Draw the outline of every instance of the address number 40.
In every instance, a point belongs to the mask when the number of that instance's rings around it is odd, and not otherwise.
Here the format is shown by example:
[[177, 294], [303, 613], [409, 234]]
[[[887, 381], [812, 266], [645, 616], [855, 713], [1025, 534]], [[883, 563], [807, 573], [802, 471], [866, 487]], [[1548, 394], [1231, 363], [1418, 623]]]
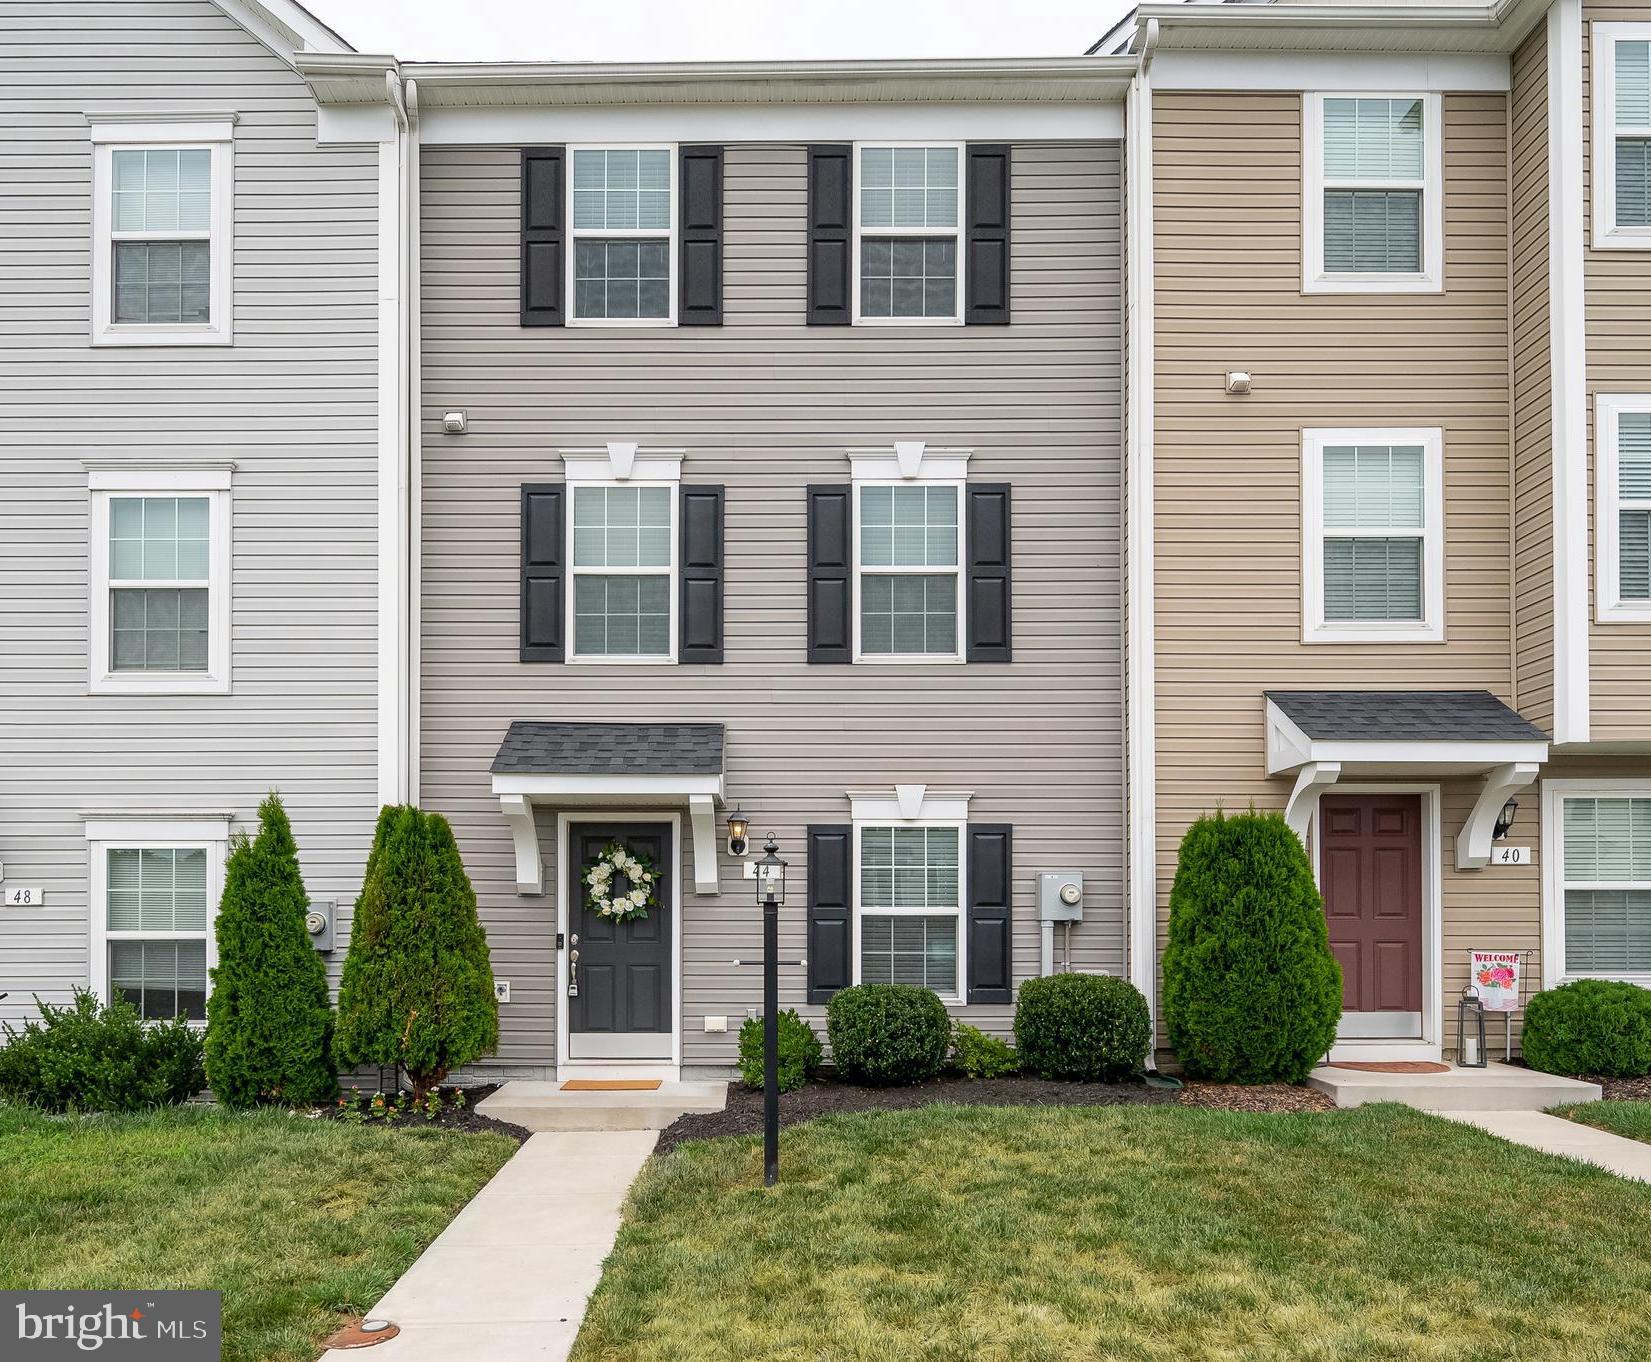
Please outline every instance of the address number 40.
[[1530, 846], [1510, 846], [1493, 846], [1492, 864], [1515, 866], [1532, 864], [1532, 855]]

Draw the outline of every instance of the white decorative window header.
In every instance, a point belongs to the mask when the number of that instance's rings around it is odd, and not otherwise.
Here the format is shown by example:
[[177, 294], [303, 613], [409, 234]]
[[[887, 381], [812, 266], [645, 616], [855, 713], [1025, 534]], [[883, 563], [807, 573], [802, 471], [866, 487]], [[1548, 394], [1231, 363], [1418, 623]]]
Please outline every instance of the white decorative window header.
[[675, 448], [652, 448], [644, 450], [638, 443], [614, 441], [601, 448], [576, 448], [558, 451], [564, 463], [565, 477], [568, 482], [678, 482], [681, 476], [681, 465], [685, 451]]
[[852, 467], [852, 479], [856, 482], [926, 481], [961, 481], [966, 478], [968, 461], [972, 453], [971, 449], [931, 447], [922, 441], [897, 441], [891, 446], [872, 448], [852, 448], [846, 451]]
[[934, 823], [966, 823], [973, 791], [951, 791], [931, 790], [924, 784], [905, 784], [879, 790], [851, 790], [846, 793], [850, 801], [852, 821], [857, 824]]

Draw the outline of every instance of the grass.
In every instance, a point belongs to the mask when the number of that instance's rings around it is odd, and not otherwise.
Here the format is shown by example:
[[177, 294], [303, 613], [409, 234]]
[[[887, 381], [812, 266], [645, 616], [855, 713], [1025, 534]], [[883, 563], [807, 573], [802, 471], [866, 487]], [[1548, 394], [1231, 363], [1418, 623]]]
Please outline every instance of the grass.
[[1604, 1100], [1570, 1105], [1554, 1108], [1551, 1113], [1624, 1137], [1651, 1144], [1651, 1101]]
[[369, 1128], [269, 1111], [235, 1115], [208, 1108], [181, 1108], [128, 1117], [52, 1117], [21, 1108], [0, 1106], [0, 1288], [203, 1288], [223, 1291], [225, 1362], [314, 1362], [318, 1340], [336, 1328], [340, 1316], [369, 1307], [516, 1149], [515, 1142], [503, 1136]]
[[728, 1358], [821, 1362], [1205, 1362], [1530, 1359], [1642, 1359], [1650, 1342], [1651, 1188], [1501, 1142], [1473, 1129], [1393, 1106], [1311, 1115], [1256, 1115], [1173, 1108], [937, 1108], [823, 1119], [785, 1132], [780, 1187], [761, 1189], [759, 1141], [734, 1138], [686, 1145], [645, 1168], [573, 1355], [577, 1362], [722, 1362]]

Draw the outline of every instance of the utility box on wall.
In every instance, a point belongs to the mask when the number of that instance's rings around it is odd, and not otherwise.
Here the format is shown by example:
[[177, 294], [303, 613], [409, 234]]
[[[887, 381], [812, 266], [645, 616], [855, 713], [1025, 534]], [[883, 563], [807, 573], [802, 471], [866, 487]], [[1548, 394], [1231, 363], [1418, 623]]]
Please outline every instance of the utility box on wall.
[[305, 919], [305, 926], [312, 944], [317, 951], [326, 953], [334, 950], [334, 922], [336, 905], [333, 901], [317, 902], [311, 901]]
[[1083, 916], [1082, 904], [1084, 881], [1083, 871], [1071, 870], [1067, 871], [1041, 872], [1038, 876], [1038, 901], [1040, 922], [1081, 921]]

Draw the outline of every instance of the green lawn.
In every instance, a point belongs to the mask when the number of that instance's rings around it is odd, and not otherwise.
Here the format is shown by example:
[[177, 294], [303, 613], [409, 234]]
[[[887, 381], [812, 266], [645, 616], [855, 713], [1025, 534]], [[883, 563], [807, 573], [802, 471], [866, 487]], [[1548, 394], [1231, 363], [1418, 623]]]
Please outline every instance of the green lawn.
[[818, 1120], [784, 1134], [780, 1188], [760, 1188], [760, 1143], [739, 1138], [688, 1144], [646, 1168], [573, 1355], [578, 1362], [721, 1362], [783, 1358], [791, 1362], [1232, 1362], [1484, 1359], [1642, 1359], [1651, 1343], [1651, 1188], [1507, 1144], [1470, 1128], [1392, 1106], [1312, 1115], [1255, 1115], [1177, 1108], [934, 1108]]
[[1553, 1109], [1554, 1114], [1628, 1138], [1651, 1143], [1651, 1101], [1606, 1100], [1570, 1105]]
[[359, 1127], [271, 1111], [236, 1116], [208, 1108], [185, 1108], [132, 1117], [55, 1118], [13, 1107], [0, 1107], [0, 1288], [213, 1288], [224, 1292], [225, 1362], [314, 1362], [317, 1341], [335, 1328], [340, 1315], [369, 1307], [517, 1148], [506, 1136]]

